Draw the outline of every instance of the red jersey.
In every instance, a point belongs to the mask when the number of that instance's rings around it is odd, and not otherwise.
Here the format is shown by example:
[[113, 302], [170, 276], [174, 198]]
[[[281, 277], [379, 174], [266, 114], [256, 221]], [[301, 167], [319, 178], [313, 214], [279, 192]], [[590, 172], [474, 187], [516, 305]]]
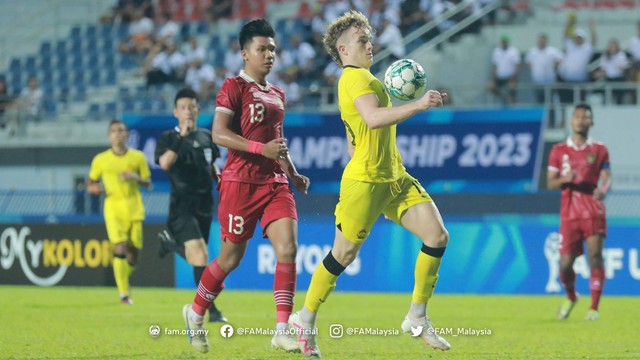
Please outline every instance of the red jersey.
[[[258, 83], [242, 70], [239, 76], [226, 79], [216, 99], [217, 104], [215, 111], [220, 111], [233, 116], [231, 128], [237, 134], [249, 140], [266, 143], [276, 138], [282, 137], [282, 129], [284, 118], [284, 104], [285, 96], [283, 90], [269, 83], [264, 86]], [[229, 154], [221, 176], [223, 180], [260, 184], [277, 182], [282, 183], [288, 183], [285, 173], [279, 162], [257, 154], [229, 149]]]
[[562, 185], [561, 208], [561, 218], [565, 220], [588, 219], [604, 215], [604, 202], [595, 200], [593, 193], [598, 184], [601, 170], [610, 169], [609, 155], [606, 146], [602, 143], [589, 140], [581, 146], [577, 146], [570, 137], [566, 142], [554, 145], [550, 153], [548, 171], [557, 172], [563, 175], [572, 170], [576, 173], [572, 183]]

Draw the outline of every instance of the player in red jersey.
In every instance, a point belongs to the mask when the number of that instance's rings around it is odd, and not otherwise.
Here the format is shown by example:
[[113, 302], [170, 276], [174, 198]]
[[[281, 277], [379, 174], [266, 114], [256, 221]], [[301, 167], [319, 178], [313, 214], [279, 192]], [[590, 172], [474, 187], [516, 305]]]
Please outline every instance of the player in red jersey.
[[276, 330], [271, 342], [273, 346], [289, 351], [299, 351], [297, 341], [291, 336], [287, 322], [292, 310], [296, 279], [297, 227], [297, 215], [293, 193], [289, 187], [287, 174], [300, 193], [306, 194], [310, 182], [308, 178], [297, 173], [289, 155], [283, 132], [285, 94], [281, 89], [267, 82], [266, 78], [274, 65], [276, 45], [274, 39], [275, 33], [271, 25], [263, 18], [249, 22], [242, 27], [239, 38], [244, 66], [239, 75], [225, 81], [218, 95], [212, 132], [214, 143], [229, 148], [229, 155], [219, 183], [220, 199], [218, 210], [222, 243], [219, 256], [209, 264], [201, 278], [193, 304], [184, 306], [183, 315], [188, 330], [192, 330], [189, 339], [193, 347], [202, 352], [208, 352], [209, 345], [203, 327], [203, 316], [210, 303], [217, 297], [224, 287], [223, 282], [227, 275], [238, 266], [246, 250], [247, 242], [252, 236], [259, 220], [263, 230], [263, 237], [269, 238], [274, 248], [277, 260], [274, 283], [274, 292], [277, 319]]
[[558, 319], [566, 319], [577, 302], [577, 294], [575, 290], [575, 281], [576, 275], [573, 269], [575, 258], [583, 254], [583, 241], [586, 240], [588, 261], [591, 268], [590, 284], [591, 296], [591, 306], [586, 317], [587, 321], [599, 319], [598, 307], [605, 279], [604, 265], [602, 254], [604, 240], [606, 236], [606, 214], [603, 200], [611, 187], [611, 177], [608, 151], [604, 144], [589, 139], [588, 133], [593, 124], [591, 107], [586, 104], [578, 104], [575, 108], [571, 120], [572, 134], [565, 142], [557, 144], [552, 148], [549, 158], [547, 180], [549, 189], [561, 189], [560, 234], [559, 248], [560, 256], [560, 277], [568, 297], [560, 308], [557, 315]]

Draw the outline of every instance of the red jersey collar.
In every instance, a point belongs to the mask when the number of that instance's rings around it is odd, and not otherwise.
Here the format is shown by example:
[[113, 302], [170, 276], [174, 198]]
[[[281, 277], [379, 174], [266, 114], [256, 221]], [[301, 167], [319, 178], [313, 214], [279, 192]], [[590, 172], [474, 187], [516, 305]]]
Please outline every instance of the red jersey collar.
[[590, 138], [592, 137], [588, 137], [583, 145], [579, 146], [573, 141], [571, 136], [569, 136], [566, 143], [567, 143], [568, 146], [575, 149], [576, 150], [582, 150], [593, 143], [593, 140]]
[[269, 91], [270, 87], [270, 83], [269, 82], [265, 80], [266, 81], [266, 85], [264, 85], [264, 86], [258, 83], [249, 75], [243, 70], [240, 70], [240, 74], [239, 75], [244, 79], [249, 82], [252, 82], [256, 84], [260, 90], [267, 91]]

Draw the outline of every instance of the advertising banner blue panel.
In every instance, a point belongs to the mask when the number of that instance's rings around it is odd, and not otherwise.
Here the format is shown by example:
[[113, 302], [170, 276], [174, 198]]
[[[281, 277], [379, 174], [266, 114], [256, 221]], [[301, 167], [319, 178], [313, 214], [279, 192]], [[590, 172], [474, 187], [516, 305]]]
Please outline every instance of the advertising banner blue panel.
[[[515, 192], [532, 191], [536, 189], [542, 144], [541, 132], [544, 114], [543, 108], [488, 110], [436, 110], [420, 114], [397, 126], [397, 143], [407, 170], [422, 182], [430, 192]], [[285, 119], [285, 136], [288, 141], [291, 156], [299, 171], [312, 179], [314, 186], [311, 191], [336, 191], [344, 167], [349, 159], [347, 148], [346, 131], [338, 114], [288, 113]], [[130, 145], [144, 151], [151, 164], [156, 139], [163, 131], [176, 126], [176, 120], [169, 116], [140, 116], [128, 115], [123, 118], [130, 128]], [[166, 181], [166, 175], [155, 164], [151, 165], [154, 182]], [[198, 126], [211, 129], [212, 113], [200, 115]], [[222, 157], [218, 163], [221, 167], [226, 159], [226, 150], [222, 149]]]
[[[557, 249], [558, 216], [515, 216], [449, 217], [445, 219], [451, 237], [441, 267], [437, 292], [448, 293], [513, 294], [534, 294], [557, 293], [562, 291], [558, 273], [559, 257]], [[337, 290], [348, 291], [407, 292], [412, 290], [415, 258], [421, 246], [419, 240], [405, 230], [389, 221], [380, 220], [363, 246], [356, 260], [338, 280]], [[605, 294], [640, 295], [640, 220], [613, 220], [609, 221], [609, 235], [605, 243], [604, 253], [606, 273]], [[333, 219], [328, 217], [300, 218], [299, 234], [298, 271], [298, 289], [306, 290], [312, 273], [331, 248], [334, 232]], [[251, 239], [242, 263], [225, 281], [227, 289], [272, 289], [276, 259], [274, 251], [268, 241], [256, 235]], [[589, 268], [583, 255], [576, 260], [577, 288], [580, 293], [588, 294]], [[176, 287], [194, 287], [191, 268], [183, 261], [176, 259]], [[219, 243], [218, 225], [214, 224], [211, 235], [210, 254], [216, 254]]]

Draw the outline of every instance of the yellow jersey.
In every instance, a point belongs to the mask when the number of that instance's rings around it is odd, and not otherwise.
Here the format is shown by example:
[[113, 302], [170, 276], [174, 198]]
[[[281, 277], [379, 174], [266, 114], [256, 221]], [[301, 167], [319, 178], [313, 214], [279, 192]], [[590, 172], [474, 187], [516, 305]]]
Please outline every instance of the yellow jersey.
[[116, 155], [111, 148], [95, 156], [92, 162], [89, 177], [92, 180], [98, 182], [101, 178], [105, 189], [106, 196], [104, 204], [104, 214], [105, 218], [119, 218], [131, 221], [141, 221], [145, 218], [144, 209], [138, 183], [132, 180], [126, 181], [122, 180], [120, 174], [125, 171], [137, 173], [141, 179], [148, 179], [150, 175], [149, 167], [143, 153], [135, 149], [128, 149], [124, 155]]
[[365, 182], [387, 182], [396, 181], [407, 171], [402, 164], [402, 159], [396, 144], [396, 125], [389, 126], [377, 129], [370, 129], [360, 115], [355, 106], [354, 101], [360, 96], [372, 93], [376, 95], [381, 106], [386, 107], [392, 106], [389, 96], [381, 82], [371, 74], [368, 69], [346, 66], [338, 82], [338, 97], [340, 114], [347, 131], [349, 139], [354, 146], [355, 150], [352, 158], [346, 166], [342, 177]]

